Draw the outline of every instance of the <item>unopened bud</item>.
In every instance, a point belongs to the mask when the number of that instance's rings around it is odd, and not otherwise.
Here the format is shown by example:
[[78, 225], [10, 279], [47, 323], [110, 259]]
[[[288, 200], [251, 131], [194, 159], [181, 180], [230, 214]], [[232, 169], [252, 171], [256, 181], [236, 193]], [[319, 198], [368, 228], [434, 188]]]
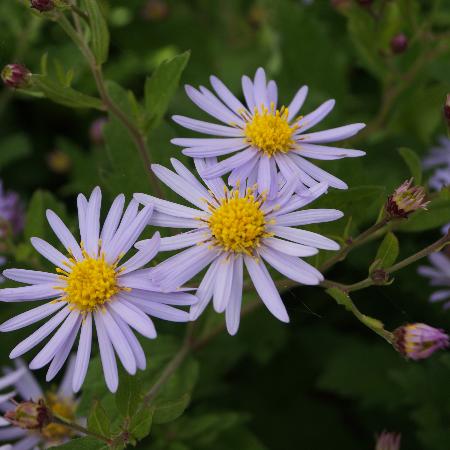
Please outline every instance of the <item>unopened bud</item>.
[[400, 450], [401, 436], [400, 434], [383, 431], [377, 438], [377, 441], [375, 450]]
[[372, 272], [371, 277], [375, 284], [384, 284], [388, 282], [389, 280], [389, 275], [385, 270], [381, 269], [376, 269]]
[[447, 94], [446, 101], [443, 110], [444, 117], [449, 128], [450, 130], [450, 94]]
[[53, 0], [30, 0], [30, 6], [34, 9], [38, 10], [40, 12], [46, 12], [50, 11], [55, 8], [55, 5]]
[[385, 206], [386, 212], [390, 218], [407, 218], [412, 213], [420, 209], [425, 209], [429, 203], [426, 199], [426, 194], [424, 188], [420, 186], [412, 186], [413, 178], [406, 181], [389, 196]]
[[407, 48], [409, 43], [406, 35], [402, 33], [399, 33], [391, 39], [390, 46], [393, 53], [398, 54], [403, 53]]
[[89, 136], [92, 143], [96, 145], [103, 145], [104, 143], [104, 135], [103, 137], [104, 126], [107, 124], [108, 120], [106, 117], [101, 117], [92, 122], [92, 123], [89, 130]]
[[435, 351], [449, 347], [449, 336], [441, 329], [434, 328], [428, 325], [420, 323], [415, 323], [413, 324], [407, 324], [398, 328], [394, 332], [394, 346], [397, 351], [402, 354], [405, 358], [415, 360], [425, 359], [431, 356]]
[[43, 400], [42, 399], [37, 402], [33, 402], [33, 401], [18, 403], [14, 411], [9, 411], [4, 415], [5, 419], [15, 426], [29, 430], [41, 430], [52, 422], [52, 413]]
[[3, 81], [8, 87], [15, 88], [23, 88], [28, 86], [31, 77], [31, 73], [24, 65], [20, 64], [8, 64], [2, 69], [1, 76]]

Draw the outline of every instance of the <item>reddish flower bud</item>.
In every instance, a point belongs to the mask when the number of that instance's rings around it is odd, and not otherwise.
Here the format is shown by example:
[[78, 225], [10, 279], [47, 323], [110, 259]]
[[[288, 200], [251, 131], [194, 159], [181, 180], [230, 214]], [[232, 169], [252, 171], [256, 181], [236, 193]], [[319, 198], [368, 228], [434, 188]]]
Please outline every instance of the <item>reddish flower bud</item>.
[[396, 350], [408, 359], [416, 360], [425, 359], [432, 355], [435, 351], [449, 347], [449, 337], [443, 330], [434, 328], [428, 325], [419, 323], [405, 325], [398, 328], [394, 331], [394, 346]]
[[52, 413], [43, 400], [42, 399], [37, 402], [33, 402], [33, 401], [18, 403], [14, 411], [8, 411], [4, 416], [12, 425], [29, 430], [41, 430], [52, 422]]
[[450, 94], [447, 94], [446, 101], [443, 109], [444, 117], [446, 121], [448, 127], [450, 127]]
[[399, 450], [401, 441], [401, 434], [392, 433], [384, 431], [377, 437], [377, 441], [375, 450]]
[[393, 53], [398, 54], [403, 53], [407, 48], [409, 43], [406, 35], [402, 33], [399, 33], [399, 34], [395, 36], [391, 39], [390, 46]]
[[41, 12], [45, 12], [50, 11], [55, 8], [55, 5], [53, 0], [30, 0], [30, 5], [32, 8], [37, 10]]
[[8, 87], [15, 88], [22, 88], [27, 87], [30, 81], [31, 73], [24, 65], [20, 64], [7, 64], [3, 69], [1, 73], [2, 80]]
[[426, 194], [424, 188], [420, 186], [412, 186], [413, 180], [412, 178], [406, 181], [398, 188], [394, 192], [391, 196], [389, 196], [385, 207], [386, 211], [390, 218], [407, 218], [412, 213], [420, 209], [425, 209], [429, 202], [426, 199]]

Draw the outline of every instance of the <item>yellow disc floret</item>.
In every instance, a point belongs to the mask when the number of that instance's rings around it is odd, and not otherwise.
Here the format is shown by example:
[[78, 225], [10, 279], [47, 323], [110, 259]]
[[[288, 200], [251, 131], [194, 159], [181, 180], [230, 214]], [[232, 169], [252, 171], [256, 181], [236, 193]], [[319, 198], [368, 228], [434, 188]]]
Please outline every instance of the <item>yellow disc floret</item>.
[[[52, 392], [48, 392], [45, 397], [45, 403], [50, 409], [54, 416], [64, 419], [70, 422], [75, 422], [76, 404], [71, 398], [64, 398]], [[53, 444], [64, 442], [68, 438], [72, 437], [73, 433], [71, 429], [63, 425], [52, 423], [42, 429], [41, 433], [45, 438], [48, 441]]]
[[253, 115], [244, 128], [244, 132], [247, 142], [252, 146], [263, 152], [270, 157], [279, 152], [286, 153], [293, 149], [295, 142], [292, 136], [299, 126], [289, 125], [288, 118], [289, 113], [287, 108], [283, 108], [275, 110], [273, 103], [270, 110], [266, 107], [262, 107], [262, 112], [256, 107]]
[[106, 261], [103, 255], [98, 258], [93, 258], [83, 251], [84, 259], [80, 261], [71, 260], [72, 264], [69, 271], [56, 270], [61, 274], [60, 278], [64, 280], [66, 284], [61, 290], [64, 292], [63, 299], [69, 303], [70, 307], [84, 313], [93, 311], [107, 303], [111, 298], [121, 290], [117, 282], [117, 264], [111, 264]]
[[210, 208], [212, 213], [208, 221], [208, 224], [214, 239], [214, 244], [221, 246], [224, 250], [239, 253], [244, 253], [251, 254], [253, 249], [259, 246], [261, 239], [270, 235], [266, 230], [267, 223], [263, 212], [260, 207], [264, 200], [262, 197], [255, 198], [253, 191], [249, 189], [244, 197], [239, 197], [239, 191], [232, 191], [231, 196], [227, 196], [220, 201], [220, 206], [216, 208]]

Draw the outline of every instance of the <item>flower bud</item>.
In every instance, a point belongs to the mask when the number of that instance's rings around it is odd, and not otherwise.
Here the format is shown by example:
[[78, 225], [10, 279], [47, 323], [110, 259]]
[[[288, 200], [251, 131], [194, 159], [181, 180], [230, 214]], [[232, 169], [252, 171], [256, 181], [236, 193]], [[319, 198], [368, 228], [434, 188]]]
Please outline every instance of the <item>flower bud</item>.
[[50, 11], [55, 8], [55, 5], [53, 0], [30, 0], [30, 4], [31, 8], [38, 10], [40, 12], [46, 12]]
[[384, 284], [388, 283], [389, 279], [389, 275], [385, 270], [381, 269], [376, 269], [372, 272], [371, 277], [375, 284], [381, 285]]
[[406, 35], [402, 33], [399, 33], [391, 39], [390, 45], [391, 49], [394, 54], [400, 54], [404, 52], [407, 49], [408, 45], [408, 39]]
[[375, 450], [400, 450], [401, 436], [402, 435], [398, 434], [384, 431], [377, 437], [377, 441]]
[[426, 196], [424, 188], [420, 186], [412, 186], [413, 178], [406, 180], [402, 185], [395, 190], [393, 194], [389, 196], [385, 206], [386, 212], [390, 218], [407, 218], [412, 213], [420, 209], [425, 209], [429, 202], [425, 200]]
[[92, 143], [96, 145], [103, 145], [104, 143], [104, 138], [103, 134], [104, 126], [107, 124], [108, 120], [106, 117], [101, 117], [92, 122], [92, 123], [89, 130], [89, 136]]
[[33, 401], [18, 403], [14, 411], [8, 411], [4, 416], [12, 425], [29, 430], [41, 430], [52, 422], [52, 415], [50, 410], [42, 399], [37, 402], [33, 402]]
[[30, 81], [31, 74], [29, 70], [25, 66], [21, 64], [7, 64], [3, 69], [1, 73], [2, 80], [8, 87], [15, 88], [22, 88], [27, 87]]
[[437, 329], [425, 324], [419, 323], [415, 323], [413, 324], [407, 324], [398, 328], [394, 332], [394, 346], [397, 351], [402, 354], [405, 358], [415, 360], [425, 359], [432, 355], [435, 351], [449, 347], [449, 336], [441, 329]]

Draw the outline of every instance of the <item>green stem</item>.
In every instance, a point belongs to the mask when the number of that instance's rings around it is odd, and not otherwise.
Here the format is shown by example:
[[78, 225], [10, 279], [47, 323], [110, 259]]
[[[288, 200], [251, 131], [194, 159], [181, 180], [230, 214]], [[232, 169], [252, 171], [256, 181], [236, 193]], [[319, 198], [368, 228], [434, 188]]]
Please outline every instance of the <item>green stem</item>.
[[329, 259], [322, 264], [319, 268], [319, 272], [325, 272], [337, 263], [345, 259], [348, 254], [355, 248], [365, 243], [370, 240], [381, 230], [385, 227], [389, 221], [389, 218], [385, 217], [384, 218], [369, 228], [352, 240], [345, 245]]
[[104, 442], [111, 446], [113, 440], [96, 432], [93, 432], [82, 426], [74, 422], [70, 422], [58, 415], [54, 415], [52, 422], [59, 425], [62, 425], [75, 431], [95, 438]]
[[106, 87], [101, 65], [97, 64], [95, 58], [80, 32], [76, 30], [64, 15], [60, 14], [58, 18], [58, 22], [63, 29], [69, 36], [77, 46], [87, 61], [90, 68], [97, 87], [98, 92], [106, 109], [120, 121], [127, 129], [139, 153], [144, 166], [145, 171], [149, 179], [149, 181], [157, 196], [162, 197], [164, 196], [158, 180], [155, 175], [150, 169], [151, 163], [149, 150], [145, 138], [141, 132], [127, 116], [114, 102], [109, 95]]

